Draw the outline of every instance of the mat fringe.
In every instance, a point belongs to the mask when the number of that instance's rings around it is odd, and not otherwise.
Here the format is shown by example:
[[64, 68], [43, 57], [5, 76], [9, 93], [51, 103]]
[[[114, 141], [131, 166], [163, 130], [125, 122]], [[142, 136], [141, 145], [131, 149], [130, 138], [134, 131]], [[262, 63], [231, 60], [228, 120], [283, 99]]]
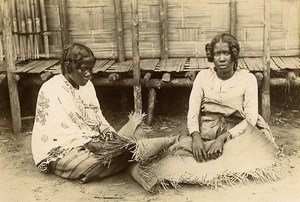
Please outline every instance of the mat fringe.
[[[152, 188], [149, 186], [148, 192], [155, 193], [160, 192], [162, 189], [165, 190], [169, 189], [171, 187], [177, 190], [181, 188], [179, 184], [185, 183], [192, 184], [209, 187], [211, 189], [215, 189], [221, 188], [225, 186], [229, 186], [234, 187], [243, 184], [247, 184], [252, 181], [256, 183], [272, 182], [280, 179], [279, 172], [279, 167], [276, 163], [270, 167], [266, 168], [260, 168], [253, 170], [245, 172], [240, 173], [232, 172], [228, 171], [221, 174], [212, 180], [208, 180], [204, 177], [201, 179], [192, 179], [185, 176], [182, 176], [179, 181], [169, 180], [164, 179], [157, 182]], [[143, 176], [149, 175], [145, 171], [141, 171], [145, 175]]]

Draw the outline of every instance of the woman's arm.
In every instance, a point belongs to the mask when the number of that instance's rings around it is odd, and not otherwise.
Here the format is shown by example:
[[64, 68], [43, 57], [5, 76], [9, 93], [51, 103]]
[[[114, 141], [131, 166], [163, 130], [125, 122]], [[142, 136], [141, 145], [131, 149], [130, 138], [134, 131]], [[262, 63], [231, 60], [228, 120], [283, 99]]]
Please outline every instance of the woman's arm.
[[201, 103], [203, 98], [203, 94], [201, 76], [201, 71], [197, 76], [193, 84], [189, 99], [189, 106], [187, 118], [187, 125], [189, 132], [189, 134], [191, 134], [196, 131], [196, 132], [200, 132], [199, 129], [199, 119]]
[[192, 142], [192, 147], [193, 155], [195, 159], [197, 162], [201, 162], [205, 160], [207, 160], [207, 153], [206, 153], [203, 140], [202, 140], [199, 128], [199, 120], [201, 103], [203, 98], [203, 94], [202, 81], [201, 73], [199, 73], [196, 78], [193, 85], [189, 100], [189, 107], [187, 119], [187, 124], [189, 132], [189, 133], [192, 137], [193, 141]]
[[249, 73], [249, 74], [245, 79], [244, 87], [245, 89], [243, 105], [243, 110], [245, 114], [246, 119], [242, 121], [234, 127], [228, 131], [230, 134], [232, 138], [236, 137], [244, 132], [247, 126], [247, 121], [253, 125], [255, 126], [257, 121], [258, 115], [258, 91], [257, 82], [255, 76], [251, 73]]

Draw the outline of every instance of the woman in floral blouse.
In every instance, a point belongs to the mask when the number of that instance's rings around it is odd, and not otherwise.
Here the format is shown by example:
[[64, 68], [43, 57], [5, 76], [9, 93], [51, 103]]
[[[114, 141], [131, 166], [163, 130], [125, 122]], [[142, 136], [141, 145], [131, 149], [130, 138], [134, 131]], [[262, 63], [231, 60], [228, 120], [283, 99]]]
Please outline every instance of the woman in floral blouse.
[[39, 92], [37, 101], [36, 114], [32, 137], [32, 152], [35, 163], [41, 171], [47, 172], [50, 171], [61, 177], [69, 179], [75, 179], [84, 182], [97, 178], [102, 178], [125, 169], [127, 167], [129, 157], [128, 153], [123, 154], [116, 157], [107, 162], [100, 161], [97, 157], [97, 148], [102, 147], [98, 140], [107, 141], [113, 141], [115, 136], [115, 130], [107, 121], [103, 115], [98, 101], [94, 87], [90, 80], [91, 78], [91, 73], [96, 61], [93, 52], [86, 46], [79, 44], [74, 44], [64, 50], [61, 63], [62, 73], [55, 76], [43, 84]]

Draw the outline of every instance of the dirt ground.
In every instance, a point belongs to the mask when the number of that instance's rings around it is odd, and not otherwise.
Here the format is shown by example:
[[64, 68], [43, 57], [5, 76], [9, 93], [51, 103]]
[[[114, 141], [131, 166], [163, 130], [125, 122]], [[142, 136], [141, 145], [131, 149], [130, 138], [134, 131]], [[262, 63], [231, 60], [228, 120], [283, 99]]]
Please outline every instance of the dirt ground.
[[[74, 181], [69, 181], [50, 174], [43, 174], [35, 167], [32, 158], [30, 145], [31, 137], [31, 132], [33, 119], [23, 120], [23, 132], [16, 136], [12, 135], [11, 123], [8, 108], [2, 105], [0, 117], [0, 202], [23, 201], [21, 202], [44, 201], [78, 201], [82, 202], [87, 201], [184, 201], [188, 202], [195, 201], [246, 201], [293, 202], [300, 201], [300, 114], [299, 107], [295, 107], [299, 102], [293, 98], [293, 105], [290, 105], [291, 101], [277, 99], [277, 102], [273, 102], [271, 107], [272, 117], [270, 124], [272, 130], [276, 138], [276, 142], [282, 147], [285, 155], [282, 160], [284, 166], [281, 171], [281, 179], [275, 182], [261, 183], [252, 182], [233, 187], [226, 187], [213, 190], [206, 187], [202, 187], [193, 185], [183, 185], [177, 190], [172, 188], [162, 191], [158, 194], [152, 194], [148, 193], [125, 172], [119, 174], [99, 181], [95, 181], [87, 184], [80, 184]], [[155, 119], [153, 125], [153, 131], [148, 135], [153, 136], [161, 136], [173, 134], [182, 134], [187, 132], [186, 125], [187, 99], [183, 99], [181, 103], [176, 102], [171, 95], [172, 104], [166, 113], [158, 113], [162, 108], [158, 106]], [[120, 112], [111, 110], [104, 104], [103, 111], [109, 122], [118, 130], [127, 120], [128, 111], [124, 111]], [[157, 103], [160, 105], [163, 101]]]

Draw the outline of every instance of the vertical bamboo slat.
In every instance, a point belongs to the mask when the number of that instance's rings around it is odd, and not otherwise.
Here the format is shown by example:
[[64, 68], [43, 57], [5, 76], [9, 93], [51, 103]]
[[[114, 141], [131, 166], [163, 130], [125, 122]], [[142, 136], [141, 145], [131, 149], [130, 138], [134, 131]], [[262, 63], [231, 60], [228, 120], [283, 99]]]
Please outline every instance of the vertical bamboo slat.
[[116, 39], [117, 43], [118, 59], [119, 62], [124, 62], [125, 60], [124, 46], [123, 35], [123, 24], [122, 9], [121, 5], [120, 0], [114, 0], [115, 17], [116, 25]]
[[2, 39], [2, 35], [0, 35], [0, 61], [3, 61], [4, 59], [3, 46]]
[[35, 31], [37, 34], [35, 36], [35, 54], [36, 58], [39, 58], [40, 46], [39, 47], [40, 42], [40, 38], [39, 33], [41, 33], [41, 25], [40, 16], [39, 5], [38, 0], [34, 0], [34, 5], [35, 21]]
[[36, 49], [37, 49], [36, 47], [38, 43], [38, 39], [36, 31], [36, 24], [35, 15], [36, 17], [35, 12], [35, 8], [34, 1], [36, 0], [30, 0], [31, 13], [32, 23], [32, 29], [34, 33], [33, 38], [33, 48], [32, 46], [33, 51], [32, 49], [33, 54], [33, 58], [36, 59], [37, 57]]
[[44, 42], [45, 55], [48, 59], [49, 57], [49, 42], [47, 30], [47, 21], [46, 17], [45, 4], [44, 0], [40, 0], [40, 7], [42, 22], [42, 26]]
[[30, 0], [25, 0], [26, 8], [26, 14], [27, 30], [29, 34], [28, 39], [27, 48], [28, 46], [28, 58], [32, 58], [33, 54], [34, 56], [33, 47], [33, 28], [31, 12]]
[[236, 36], [236, 22], [237, 24], [236, 15], [236, 0], [231, 0], [230, 5], [230, 31], [231, 35]]
[[20, 54], [19, 41], [19, 37], [16, 33], [18, 32], [18, 24], [16, 11], [16, 7], [15, 0], [12, 0], [12, 12], [13, 28], [13, 32], [15, 32], [14, 35], [14, 42], [15, 54], [15, 58], [18, 58], [16, 57]]
[[132, 57], [133, 61], [133, 70], [134, 90], [134, 107], [135, 113], [141, 114], [142, 112], [142, 101], [141, 88], [140, 75], [141, 77], [140, 68], [139, 47], [139, 37], [138, 24], [139, 26], [138, 19], [138, 0], [132, 0], [131, 4], [132, 10], [131, 16], [132, 16], [131, 22], [132, 26], [131, 25], [132, 37], [132, 49], [133, 53]]
[[65, 0], [59, 0], [59, 11], [60, 19], [61, 35], [62, 46], [63, 50], [69, 43], [69, 40], [67, 20], [67, 15], [66, 4]]
[[160, 16], [161, 34], [161, 59], [166, 59], [169, 57], [168, 44], [168, 27], [167, 10], [167, 1], [165, 0], [159, 0], [159, 8]]
[[15, 68], [15, 62], [14, 58], [15, 56], [13, 42], [12, 30], [11, 9], [11, 0], [4, 0], [2, 1], [3, 3], [1, 9], [1, 13], [3, 13], [3, 33], [5, 44], [4, 42], [6, 56], [7, 70], [7, 77], [8, 85], [10, 100], [11, 112], [13, 128], [14, 134], [17, 134], [21, 132], [21, 115], [19, 98], [18, 91], [17, 81], [13, 78], [13, 74], [12, 72]]
[[263, 73], [263, 78], [264, 78], [262, 87], [261, 91], [262, 95], [262, 115], [264, 119], [268, 122], [270, 121], [270, 113], [271, 115], [270, 108], [270, 59], [270, 39], [271, 19], [271, 4], [270, 0], [264, 0], [264, 22], [265, 24], [264, 29], [263, 48], [264, 52], [263, 57], [263, 68], [264, 66]]
[[[4, 59], [3, 44], [2, 40], [3, 36], [3, 33], [1, 33], [0, 36], [0, 61], [3, 61]], [[2, 8], [2, 2], [1, 0], [0, 9], [0, 19], [3, 19], [3, 15], [2, 15], [3, 13], [1, 12]], [[4, 31], [3, 30], [3, 22], [4, 21], [0, 20], [0, 32]], [[0, 84], [2, 83], [0, 78]]]
[[20, 46], [21, 60], [25, 60], [26, 58], [26, 52], [27, 54], [26, 47], [27, 42], [26, 39], [26, 28], [25, 17], [24, 8], [24, 4], [23, 0], [19, 0], [19, 5], [17, 5], [19, 9], [18, 10], [20, 22], [19, 20], [19, 31], [21, 32], [20, 41]]

